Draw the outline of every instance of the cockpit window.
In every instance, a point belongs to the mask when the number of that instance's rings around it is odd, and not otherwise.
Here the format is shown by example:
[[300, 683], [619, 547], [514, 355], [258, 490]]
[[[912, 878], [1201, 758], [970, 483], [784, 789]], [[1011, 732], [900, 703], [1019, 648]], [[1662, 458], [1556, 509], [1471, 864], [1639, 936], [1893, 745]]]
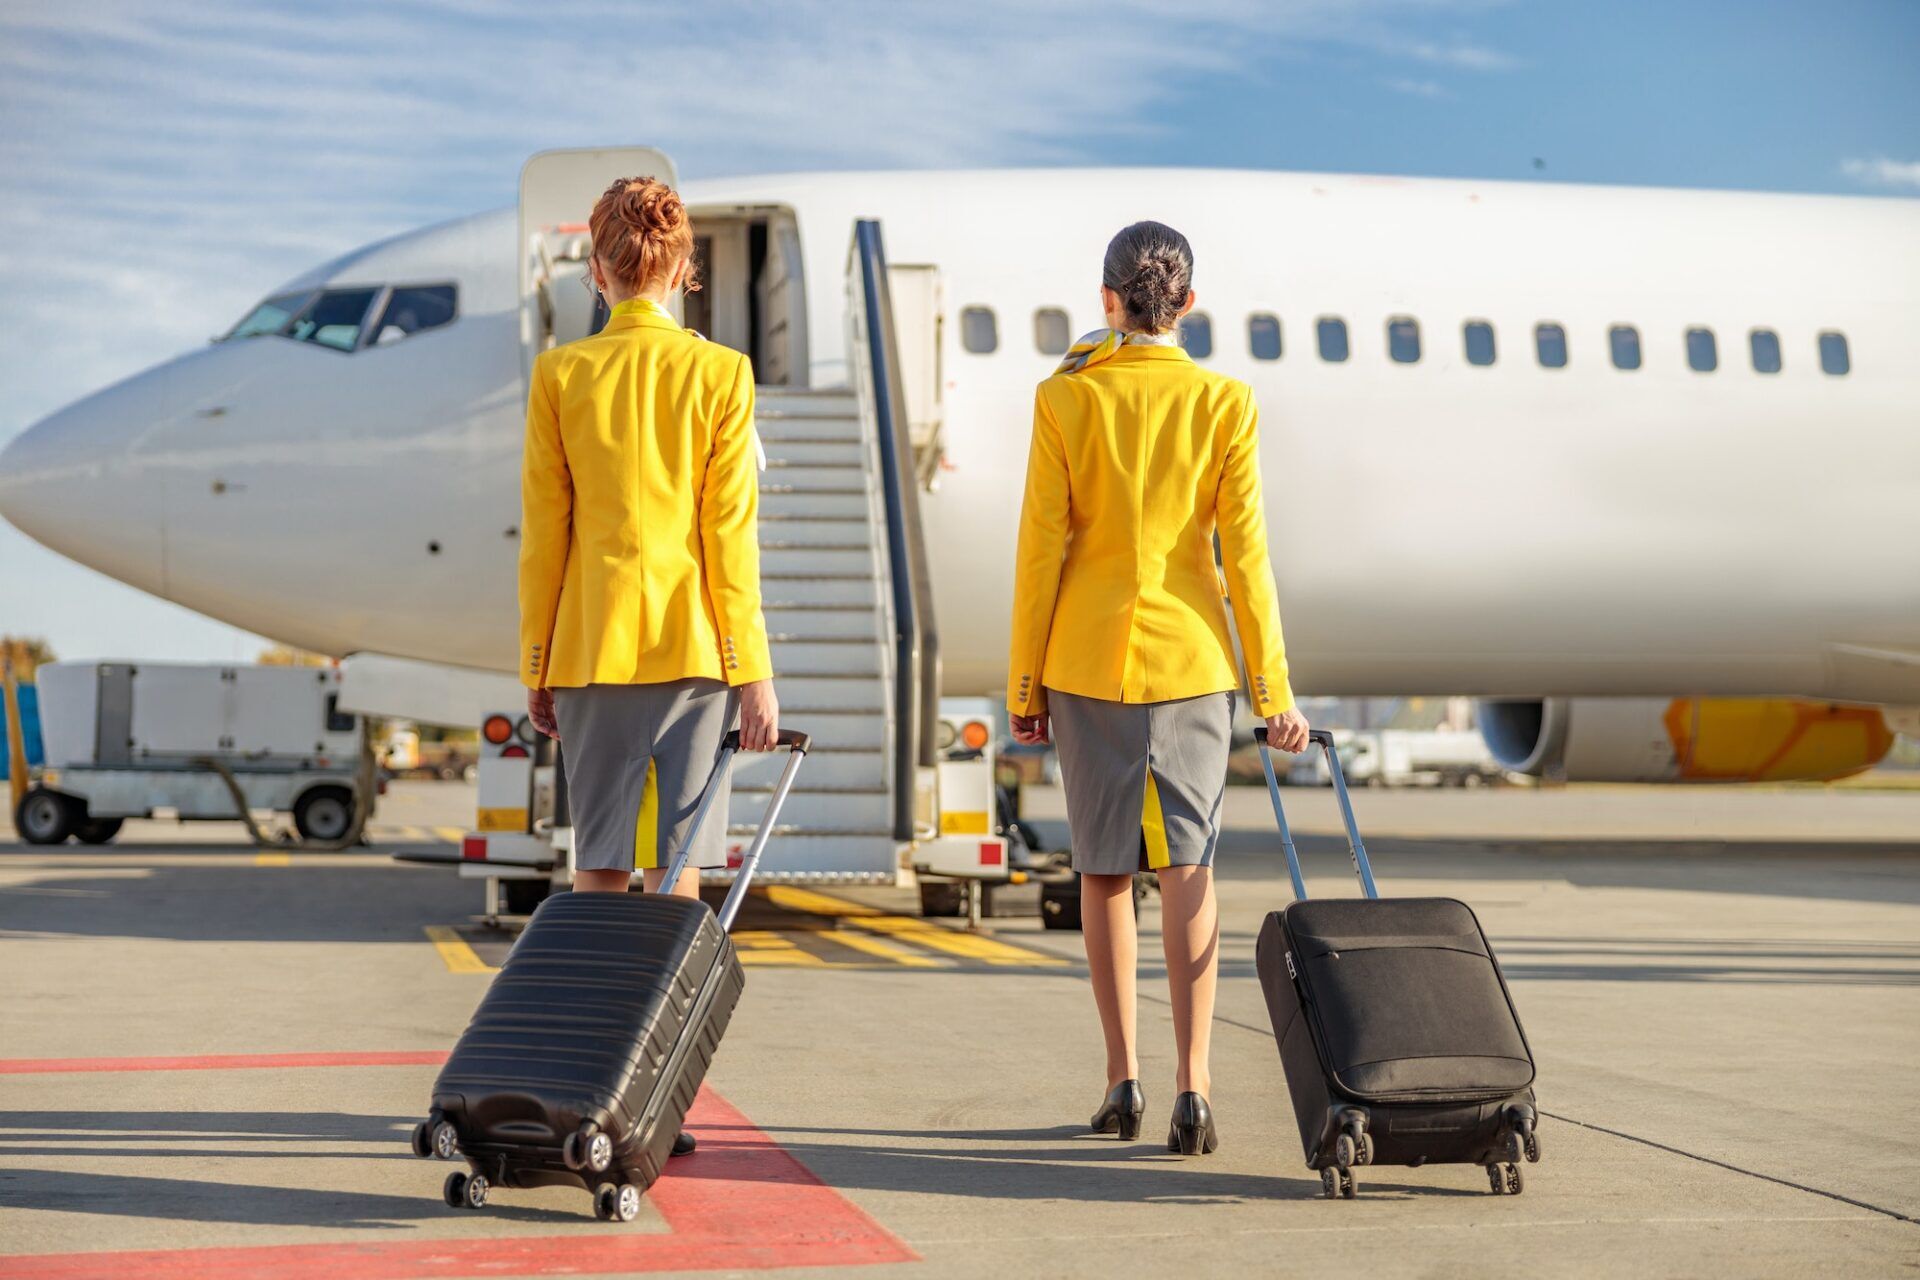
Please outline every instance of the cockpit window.
[[323, 291], [304, 313], [300, 314], [286, 331], [286, 335], [297, 340], [313, 342], [343, 351], [352, 351], [357, 345], [362, 325], [378, 290], [372, 287]]
[[310, 292], [289, 294], [267, 299], [259, 304], [226, 335], [227, 340], [275, 334], [283, 332], [289, 321], [304, 308], [314, 295]]
[[371, 331], [371, 345], [386, 345], [421, 331], [447, 325], [456, 317], [457, 297], [455, 286], [447, 285], [398, 286], [393, 289], [377, 323]]

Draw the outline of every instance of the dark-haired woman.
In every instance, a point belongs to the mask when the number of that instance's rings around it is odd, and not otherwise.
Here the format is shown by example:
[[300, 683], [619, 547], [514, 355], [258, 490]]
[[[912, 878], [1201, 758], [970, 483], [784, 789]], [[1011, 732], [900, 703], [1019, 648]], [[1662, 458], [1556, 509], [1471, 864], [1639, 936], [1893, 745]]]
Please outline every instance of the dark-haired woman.
[[1163, 224], [1141, 221], [1115, 235], [1105, 254], [1101, 300], [1108, 327], [1082, 339], [1037, 391], [1016, 569], [1007, 699], [1016, 740], [1057, 745], [1092, 982], [1105, 1038], [1108, 1094], [1092, 1121], [1094, 1131], [1137, 1137], [1144, 1106], [1135, 1045], [1136, 938], [1131, 883], [1140, 870], [1157, 873], [1178, 1060], [1168, 1149], [1190, 1155], [1211, 1152], [1218, 1141], [1210, 1105], [1209, 1047], [1217, 968], [1218, 927], [1211, 873], [1229, 752], [1236, 670], [1214, 539], [1246, 662], [1253, 709], [1285, 751], [1304, 750], [1308, 727], [1291, 694], [1262, 508], [1256, 407], [1248, 385], [1199, 368], [1178, 344], [1176, 322], [1193, 306], [1191, 249], [1185, 237]]

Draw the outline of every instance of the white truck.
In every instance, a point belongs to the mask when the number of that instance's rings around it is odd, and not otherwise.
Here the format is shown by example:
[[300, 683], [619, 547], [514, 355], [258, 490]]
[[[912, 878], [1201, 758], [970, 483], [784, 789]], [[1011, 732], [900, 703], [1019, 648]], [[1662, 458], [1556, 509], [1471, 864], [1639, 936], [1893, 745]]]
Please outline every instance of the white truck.
[[341, 843], [355, 836], [373, 807], [375, 791], [363, 717], [338, 709], [340, 673], [332, 668], [111, 661], [42, 665], [37, 675], [45, 764], [16, 811], [16, 830], [31, 844], [58, 844], [72, 837], [94, 845], [112, 840], [124, 819], [170, 810], [181, 819], [246, 819], [235, 792], [248, 810], [288, 813], [302, 838], [317, 843]]

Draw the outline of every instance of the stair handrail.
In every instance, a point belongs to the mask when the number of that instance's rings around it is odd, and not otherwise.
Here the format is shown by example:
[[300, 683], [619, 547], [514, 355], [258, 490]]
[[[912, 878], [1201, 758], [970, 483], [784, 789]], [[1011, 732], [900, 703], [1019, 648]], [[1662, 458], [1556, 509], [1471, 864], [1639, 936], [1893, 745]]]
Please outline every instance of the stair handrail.
[[918, 487], [880, 222], [863, 218], [855, 221], [849, 268], [858, 274], [859, 323], [852, 334], [865, 342], [865, 352], [849, 352], [851, 359], [867, 358], [880, 463], [896, 653], [894, 706], [897, 719], [894, 768], [894, 838], [907, 842], [917, 837], [915, 817], [917, 769], [936, 764], [940, 657], [929, 570], [918, 504]]

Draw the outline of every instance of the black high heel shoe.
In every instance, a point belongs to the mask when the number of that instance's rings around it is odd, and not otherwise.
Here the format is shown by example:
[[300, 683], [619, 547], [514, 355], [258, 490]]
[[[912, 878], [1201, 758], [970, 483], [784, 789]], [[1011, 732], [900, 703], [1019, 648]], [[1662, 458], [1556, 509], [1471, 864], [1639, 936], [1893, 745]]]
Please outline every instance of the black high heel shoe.
[[1137, 1140], [1144, 1111], [1144, 1098], [1138, 1079], [1128, 1079], [1114, 1086], [1090, 1122], [1091, 1132], [1102, 1133], [1117, 1131], [1121, 1141]]
[[1210, 1154], [1217, 1148], [1217, 1135], [1212, 1114], [1207, 1101], [1196, 1092], [1188, 1091], [1177, 1096], [1174, 1106], [1167, 1145], [1169, 1151], [1185, 1155]]

